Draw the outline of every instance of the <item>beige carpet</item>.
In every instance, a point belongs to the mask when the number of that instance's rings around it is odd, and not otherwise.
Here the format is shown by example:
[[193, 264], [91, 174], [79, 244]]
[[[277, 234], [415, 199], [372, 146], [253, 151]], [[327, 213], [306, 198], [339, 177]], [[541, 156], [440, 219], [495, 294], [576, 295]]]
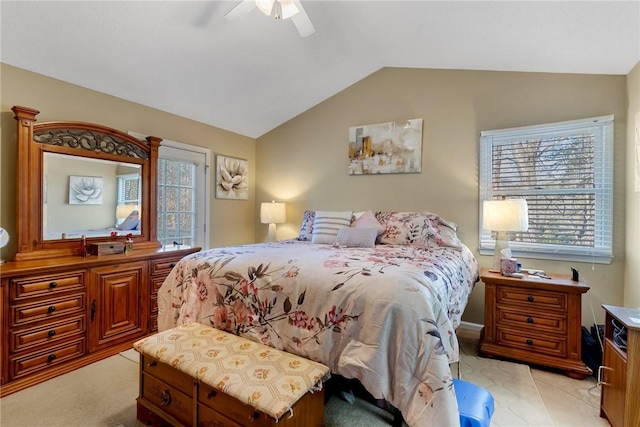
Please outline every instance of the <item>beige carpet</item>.
[[[135, 400], [138, 394], [138, 359], [136, 351], [130, 350], [27, 389], [0, 399], [0, 423], [1, 427], [70, 426], [140, 427], [144, 424], [136, 421]], [[553, 426], [533, 381], [529, 368], [524, 365], [481, 358], [474, 355], [473, 349], [465, 349], [460, 366], [463, 379], [486, 388], [494, 395], [496, 406], [492, 426], [500, 427], [531, 426]], [[364, 401], [359, 399], [352, 405], [334, 395], [326, 405], [325, 418], [325, 427], [389, 427], [392, 420], [391, 414]]]

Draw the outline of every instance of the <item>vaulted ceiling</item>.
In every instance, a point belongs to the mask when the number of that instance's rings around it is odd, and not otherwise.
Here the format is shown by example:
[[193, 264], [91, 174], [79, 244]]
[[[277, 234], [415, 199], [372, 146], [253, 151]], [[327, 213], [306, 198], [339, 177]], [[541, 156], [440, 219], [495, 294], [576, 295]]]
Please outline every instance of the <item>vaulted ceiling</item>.
[[241, 20], [229, 21], [223, 16], [240, 1], [7, 1], [1, 3], [1, 62], [251, 137], [260, 136], [383, 67], [396, 67], [626, 75], [640, 60], [640, 1], [341, 1], [301, 0], [317, 32], [301, 38], [290, 20], [274, 20], [255, 9]]

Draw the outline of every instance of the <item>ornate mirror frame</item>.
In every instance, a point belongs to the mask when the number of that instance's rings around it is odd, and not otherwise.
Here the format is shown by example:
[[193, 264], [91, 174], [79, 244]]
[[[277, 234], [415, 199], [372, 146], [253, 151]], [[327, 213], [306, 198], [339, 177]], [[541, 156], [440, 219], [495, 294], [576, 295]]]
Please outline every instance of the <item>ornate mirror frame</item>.
[[[81, 157], [137, 164], [141, 165], [142, 192], [142, 203], [140, 207], [141, 234], [133, 236], [135, 248], [159, 248], [160, 244], [157, 239], [157, 176], [158, 150], [162, 139], [150, 136], [144, 140], [140, 140], [124, 132], [100, 125], [82, 122], [62, 121], [35, 123], [39, 111], [28, 107], [14, 106], [12, 110], [17, 123], [17, 170], [16, 231], [17, 251], [14, 257], [15, 261], [53, 258], [63, 256], [79, 255], [80, 239], [43, 240], [43, 180], [44, 152], [55, 153]], [[113, 236], [87, 238], [87, 242], [113, 241]], [[121, 235], [116, 239], [124, 239]]]

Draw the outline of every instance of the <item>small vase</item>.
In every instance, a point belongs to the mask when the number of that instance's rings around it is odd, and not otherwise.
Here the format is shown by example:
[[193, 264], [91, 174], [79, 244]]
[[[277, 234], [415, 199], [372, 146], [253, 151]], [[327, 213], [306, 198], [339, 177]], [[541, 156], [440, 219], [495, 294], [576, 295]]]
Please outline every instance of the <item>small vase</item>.
[[132, 239], [127, 239], [125, 242], [125, 254], [131, 254], [133, 251], [133, 245], [134, 243]]

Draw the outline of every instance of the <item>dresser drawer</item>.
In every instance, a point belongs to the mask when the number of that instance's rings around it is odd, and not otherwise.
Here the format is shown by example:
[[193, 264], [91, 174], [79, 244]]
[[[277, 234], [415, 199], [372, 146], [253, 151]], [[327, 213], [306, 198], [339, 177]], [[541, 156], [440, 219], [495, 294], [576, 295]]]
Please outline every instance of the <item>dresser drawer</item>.
[[248, 422], [252, 420], [256, 422], [261, 419], [267, 416], [257, 411], [252, 407], [243, 403], [238, 400], [203, 383], [200, 383], [198, 397], [198, 402], [207, 406], [215, 411], [221, 413], [228, 418], [237, 421]]
[[171, 385], [190, 397], [193, 395], [194, 379], [188, 375], [164, 363], [160, 362], [153, 358], [143, 354], [142, 357], [142, 368], [145, 373], [153, 376], [158, 379]]
[[508, 305], [500, 306], [496, 309], [496, 321], [498, 325], [511, 326], [519, 329], [523, 331], [529, 331], [546, 332], [554, 334], [560, 334], [565, 335], [567, 332], [567, 319], [566, 315], [540, 312], [539, 310], [531, 309], [512, 309]]
[[11, 357], [9, 363], [9, 373], [12, 380], [23, 376], [61, 364], [84, 355], [85, 343], [84, 338], [73, 342], [69, 342], [59, 346], [55, 346], [45, 350]]
[[63, 321], [49, 323], [36, 328], [15, 330], [10, 332], [11, 352], [13, 353], [43, 344], [54, 344], [62, 340], [70, 339], [75, 335], [82, 335], [86, 329], [85, 322], [85, 316], [76, 317], [76, 318], [61, 320]]
[[30, 304], [15, 305], [11, 307], [12, 313], [12, 322], [14, 326], [41, 320], [58, 318], [78, 313], [84, 312], [85, 308], [85, 293], [53, 299]]
[[515, 331], [511, 329], [507, 329], [497, 326], [497, 344], [525, 350], [537, 353], [560, 357], [565, 357], [567, 353], [566, 346], [566, 337], [562, 336], [552, 336], [530, 335], [523, 331]]
[[150, 261], [151, 267], [150, 271], [152, 275], [165, 276], [169, 274], [172, 269], [183, 256], [175, 257], [154, 260]]
[[187, 427], [193, 424], [194, 401], [192, 397], [188, 396], [170, 385], [145, 372], [142, 377], [141, 392], [141, 397], [149, 401], [152, 405], [171, 416]]
[[496, 304], [499, 306], [502, 305], [526, 307], [536, 310], [554, 310], [563, 312], [567, 312], [568, 302], [568, 298], [566, 293], [540, 290], [529, 290], [525, 288], [521, 288], [506, 286], [497, 286]]
[[243, 424], [239, 424], [231, 420], [217, 412], [204, 405], [200, 403], [198, 405], [198, 427], [208, 427], [212, 426], [219, 427], [243, 427]]
[[18, 301], [22, 299], [34, 297], [43, 296], [64, 292], [84, 289], [84, 276], [83, 272], [70, 272], [62, 274], [37, 276], [10, 281], [11, 297], [12, 301]]

